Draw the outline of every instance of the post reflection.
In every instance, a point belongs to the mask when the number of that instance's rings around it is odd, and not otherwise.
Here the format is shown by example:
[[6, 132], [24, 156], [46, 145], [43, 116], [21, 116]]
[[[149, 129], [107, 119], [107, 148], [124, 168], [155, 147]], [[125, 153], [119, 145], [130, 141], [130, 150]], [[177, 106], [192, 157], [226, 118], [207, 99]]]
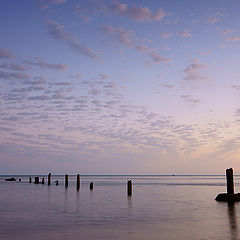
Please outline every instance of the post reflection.
[[238, 240], [238, 234], [237, 219], [236, 214], [235, 203], [233, 202], [228, 202], [228, 212], [229, 222], [231, 234], [231, 240]]

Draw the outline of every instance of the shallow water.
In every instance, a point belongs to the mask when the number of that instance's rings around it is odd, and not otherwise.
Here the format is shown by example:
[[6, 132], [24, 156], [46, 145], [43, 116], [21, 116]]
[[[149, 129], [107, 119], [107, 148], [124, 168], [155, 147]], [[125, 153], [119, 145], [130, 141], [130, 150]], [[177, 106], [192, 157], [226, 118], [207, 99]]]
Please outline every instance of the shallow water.
[[[203, 240], [240, 239], [240, 234], [238, 228], [240, 213], [240, 203], [230, 205], [226, 203], [219, 203], [214, 200], [217, 194], [226, 191], [224, 176], [82, 176], [80, 191], [76, 190], [76, 176], [70, 176], [68, 189], [64, 187], [64, 176], [54, 176], [53, 181], [58, 178], [60, 185], [29, 184], [27, 176], [17, 176], [17, 181], [20, 177], [22, 182], [5, 182], [3, 175], [0, 179], [0, 239], [15, 240], [27, 240], [64, 239], [73, 240], [77, 239], [86, 240], [105, 239], [128, 240], [162, 239], [177, 240]], [[129, 198], [126, 193], [126, 183], [130, 178], [133, 182], [133, 195]], [[90, 181], [95, 182], [93, 191], [88, 190]], [[239, 177], [235, 177], [235, 182], [239, 182]], [[239, 185], [235, 184], [238, 191]]]

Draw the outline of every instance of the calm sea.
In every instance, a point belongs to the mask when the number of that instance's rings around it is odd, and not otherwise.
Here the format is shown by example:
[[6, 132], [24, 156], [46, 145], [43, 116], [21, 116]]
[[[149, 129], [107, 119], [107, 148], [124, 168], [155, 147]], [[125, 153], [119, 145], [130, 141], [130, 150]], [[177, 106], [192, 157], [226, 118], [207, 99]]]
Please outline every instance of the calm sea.
[[[45, 177], [45, 184], [29, 184], [27, 176], [16, 176], [17, 180], [21, 178], [22, 182], [4, 182], [4, 176], [0, 176], [0, 239], [9, 240], [67, 240], [93, 240], [97, 239], [102, 240], [177, 240], [217, 240], [226, 239], [235, 240], [240, 239], [240, 234], [238, 224], [240, 224], [240, 203], [231, 204], [218, 202], [214, 200], [217, 194], [226, 191], [224, 176], [81, 176], [81, 186], [78, 192], [76, 188], [76, 176], [70, 176], [68, 188], [64, 187], [64, 176], [56, 176], [51, 180], [59, 179], [59, 185], [47, 186]], [[130, 178], [133, 183], [133, 193], [131, 197], [126, 196], [126, 183]], [[240, 179], [235, 176], [235, 188], [238, 192]], [[93, 191], [88, 190], [90, 181], [94, 183]]]

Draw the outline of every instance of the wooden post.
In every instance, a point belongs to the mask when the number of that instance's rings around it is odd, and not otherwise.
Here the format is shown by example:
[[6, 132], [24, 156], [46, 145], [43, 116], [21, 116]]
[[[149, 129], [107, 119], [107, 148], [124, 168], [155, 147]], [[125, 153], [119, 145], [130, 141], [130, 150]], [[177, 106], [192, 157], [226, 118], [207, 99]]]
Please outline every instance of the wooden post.
[[234, 194], [234, 188], [233, 173], [233, 169], [231, 168], [227, 169], [226, 170], [227, 186], [227, 194]]
[[58, 185], [59, 185], [59, 184], [58, 180], [55, 180], [55, 184]]
[[31, 177], [29, 177], [29, 183], [33, 182], [32, 181]]
[[38, 184], [39, 184], [39, 177], [35, 177], [35, 182], [33, 183]]
[[90, 182], [90, 187], [89, 185], [90, 190], [93, 190], [93, 182]]
[[80, 174], [77, 174], [77, 190], [79, 190], [80, 186]]
[[44, 178], [43, 176], [42, 181], [41, 183], [44, 184]]
[[68, 174], [65, 174], [65, 187], [68, 187]]
[[130, 179], [127, 184], [127, 190], [128, 196], [131, 196], [132, 194], [132, 182]]
[[48, 185], [52, 184], [51, 183], [51, 173], [49, 173], [48, 176]]

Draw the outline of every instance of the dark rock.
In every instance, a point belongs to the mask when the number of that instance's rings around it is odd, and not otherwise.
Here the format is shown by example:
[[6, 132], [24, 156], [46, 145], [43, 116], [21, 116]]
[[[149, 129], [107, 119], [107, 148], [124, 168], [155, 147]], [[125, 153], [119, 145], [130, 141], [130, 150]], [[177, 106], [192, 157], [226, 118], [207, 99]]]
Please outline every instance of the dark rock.
[[216, 201], [231, 202], [240, 201], [240, 193], [236, 194], [230, 194], [224, 193], [220, 193], [220, 195], [219, 193], [215, 199]]
[[5, 181], [16, 181], [16, 179], [12, 177], [12, 178], [5, 179]]

